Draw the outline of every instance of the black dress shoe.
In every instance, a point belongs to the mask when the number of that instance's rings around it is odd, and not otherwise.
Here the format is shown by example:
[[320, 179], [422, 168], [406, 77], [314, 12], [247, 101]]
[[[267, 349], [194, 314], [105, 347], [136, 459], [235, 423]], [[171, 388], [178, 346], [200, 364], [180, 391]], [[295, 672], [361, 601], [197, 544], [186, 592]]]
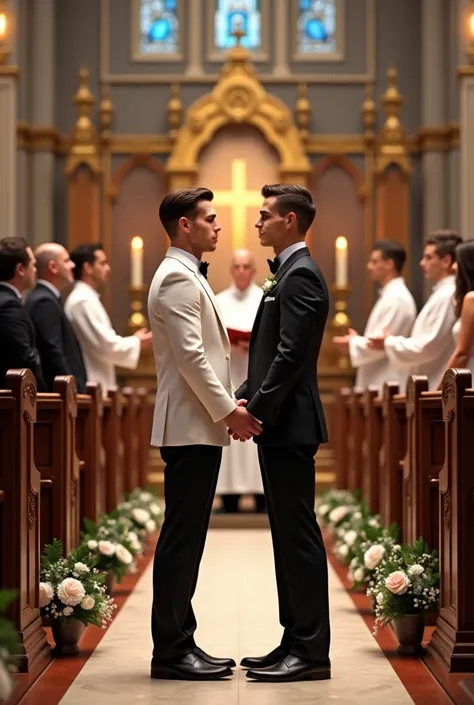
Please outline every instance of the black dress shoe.
[[222, 658], [214, 657], [208, 654], [196, 645], [193, 649], [193, 653], [201, 659], [214, 666], [218, 666], [223, 667], [232, 668], [236, 667], [236, 663], [233, 659], [229, 658]]
[[287, 655], [273, 666], [259, 670], [251, 670], [246, 673], [247, 677], [262, 682], [289, 682], [309, 680], [323, 680], [330, 679], [331, 675], [331, 667], [329, 659], [322, 661], [313, 662], [304, 660], [292, 655]]
[[191, 652], [179, 660], [171, 662], [153, 662], [151, 668], [151, 679], [158, 679], [189, 680], [196, 681], [206, 681], [219, 680], [232, 675], [231, 669], [227, 667], [215, 666], [205, 661], [195, 654]]
[[241, 660], [240, 665], [246, 668], [253, 669], [258, 669], [273, 666], [281, 660], [286, 654], [285, 650], [280, 645], [263, 657], [245, 657]]

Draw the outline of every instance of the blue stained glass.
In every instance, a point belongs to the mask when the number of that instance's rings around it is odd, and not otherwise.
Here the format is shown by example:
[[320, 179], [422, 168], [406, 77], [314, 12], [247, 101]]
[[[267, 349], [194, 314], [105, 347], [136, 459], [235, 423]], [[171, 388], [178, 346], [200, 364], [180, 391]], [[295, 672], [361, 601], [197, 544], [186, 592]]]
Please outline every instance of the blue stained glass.
[[140, 0], [140, 53], [145, 54], [157, 54], [170, 55], [179, 53], [179, 22], [177, 14], [177, 0]]
[[223, 51], [235, 46], [236, 41], [231, 33], [238, 27], [246, 33], [241, 40], [241, 45], [252, 51], [259, 51], [262, 47], [262, 29], [261, 4], [260, 0], [216, 0], [215, 5], [214, 28], [214, 45], [218, 50]]
[[297, 27], [297, 47], [298, 53], [302, 55], [321, 54], [331, 54], [336, 52], [337, 46], [337, 39], [336, 35], [337, 23], [337, 13], [336, 0], [299, 0], [299, 13]]

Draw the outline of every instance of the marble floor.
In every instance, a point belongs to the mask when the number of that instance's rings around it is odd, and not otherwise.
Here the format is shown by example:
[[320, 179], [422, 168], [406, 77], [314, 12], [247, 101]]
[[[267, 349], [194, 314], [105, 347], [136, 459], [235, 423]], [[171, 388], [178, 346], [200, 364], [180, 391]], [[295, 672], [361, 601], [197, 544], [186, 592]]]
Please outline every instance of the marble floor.
[[[237, 667], [232, 678], [227, 681], [204, 683], [150, 680], [148, 675], [151, 650], [150, 628], [151, 570], [150, 566], [95, 651], [61, 701], [61, 705], [84, 705], [92, 699], [99, 699], [103, 705], [156, 704], [179, 705], [286, 705], [310, 703], [352, 705], [409, 705], [413, 701], [375, 641], [334, 571], [330, 568], [332, 635], [332, 677], [330, 681], [272, 685], [246, 681], [245, 670]], [[278, 620], [276, 594], [270, 536], [266, 530], [240, 530], [228, 531], [210, 530], [194, 604], [199, 624], [196, 641], [209, 653], [234, 657], [237, 662], [245, 655], [259, 655], [271, 650], [280, 640], [281, 630]]]

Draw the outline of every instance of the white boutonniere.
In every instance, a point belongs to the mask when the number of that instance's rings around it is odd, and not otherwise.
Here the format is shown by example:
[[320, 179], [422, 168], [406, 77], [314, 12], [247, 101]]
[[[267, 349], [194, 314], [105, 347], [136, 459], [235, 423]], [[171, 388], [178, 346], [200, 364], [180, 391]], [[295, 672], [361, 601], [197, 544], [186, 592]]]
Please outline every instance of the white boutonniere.
[[264, 296], [271, 292], [276, 285], [277, 283], [275, 280], [273, 275], [269, 275], [271, 276], [266, 277], [263, 282], [261, 286]]

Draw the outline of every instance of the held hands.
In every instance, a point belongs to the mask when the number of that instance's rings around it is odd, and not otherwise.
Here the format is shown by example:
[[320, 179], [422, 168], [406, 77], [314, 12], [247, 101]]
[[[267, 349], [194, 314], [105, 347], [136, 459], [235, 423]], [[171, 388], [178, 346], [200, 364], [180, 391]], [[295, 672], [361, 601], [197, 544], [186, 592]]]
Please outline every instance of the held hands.
[[227, 416], [224, 420], [228, 427], [228, 432], [236, 440], [244, 441], [249, 439], [253, 436], [258, 435], [262, 432], [262, 425], [244, 408], [247, 404], [247, 400], [239, 400], [237, 408]]
[[151, 345], [152, 337], [152, 332], [145, 328], [143, 328], [138, 330], [134, 333], [135, 337], [138, 337], [141, 343], [141, 348], [146, 348]]
[[350, 327], [348, 334], [344, 336], [335, 336], [332, 340], [333, 344], [337, 347], [340, 352], [348, 354], [349, 350], [349, 342], [351, 338], [358, 335], [357, 331], [351, 328]]

